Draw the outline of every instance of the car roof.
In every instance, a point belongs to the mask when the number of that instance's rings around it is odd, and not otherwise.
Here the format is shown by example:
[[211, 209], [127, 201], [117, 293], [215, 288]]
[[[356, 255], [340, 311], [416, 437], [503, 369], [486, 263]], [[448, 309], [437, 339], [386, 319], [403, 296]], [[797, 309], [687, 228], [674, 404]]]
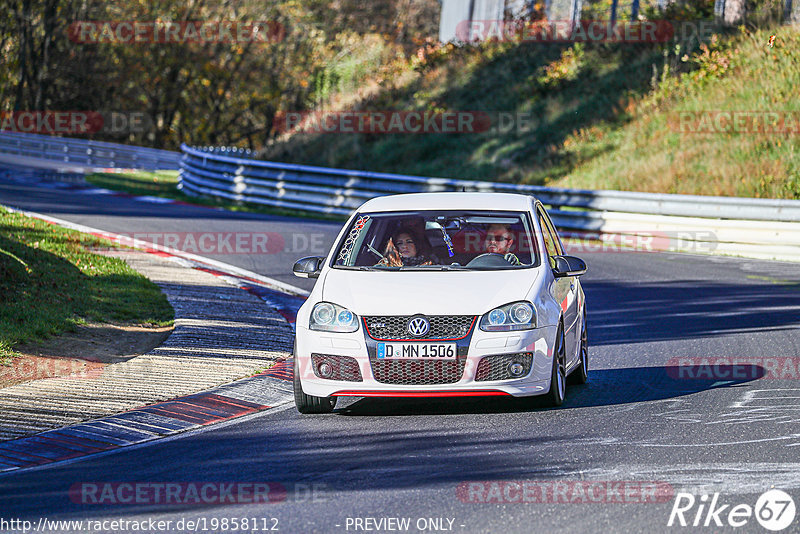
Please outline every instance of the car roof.
[[526, 195], [503, 193], [464, 192], [436, 192], [434, 193], [418, 193], [391, 195], [378, 197], [368, 201], [359, 208], [359, 212], [373, 212], [419, 210], [492, 210], [529, 211], [533, 197]]

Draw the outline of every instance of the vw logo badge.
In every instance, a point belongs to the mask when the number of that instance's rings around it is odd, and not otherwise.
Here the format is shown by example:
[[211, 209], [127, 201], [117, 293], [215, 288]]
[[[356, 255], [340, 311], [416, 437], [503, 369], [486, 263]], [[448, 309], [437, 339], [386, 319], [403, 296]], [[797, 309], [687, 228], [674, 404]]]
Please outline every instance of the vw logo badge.
[[415, 317], [408, 322], [407, 329], [412, 336], [419, 337], [423, 336], [429, 332], [430, 325], [427, 319], [423, 317]]

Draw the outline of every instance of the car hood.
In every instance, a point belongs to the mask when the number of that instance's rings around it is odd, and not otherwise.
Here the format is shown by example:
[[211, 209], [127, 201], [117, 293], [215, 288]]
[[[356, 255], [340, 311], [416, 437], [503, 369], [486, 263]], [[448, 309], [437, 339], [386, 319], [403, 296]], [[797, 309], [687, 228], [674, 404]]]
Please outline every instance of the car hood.
[[339, 269], [330, 269], [324, 279], [322, 299], [345, 307], [358, 315], [411, 315], [420, 313], [430, 315], [478, 315], [483, 314], [498, 306], [526, 298], [539, 273], [539, 269], [528, 269], [493, 271], [436, 271], [432, 272], [412, 271], [399, 272], [395, 271], [354, 271]]

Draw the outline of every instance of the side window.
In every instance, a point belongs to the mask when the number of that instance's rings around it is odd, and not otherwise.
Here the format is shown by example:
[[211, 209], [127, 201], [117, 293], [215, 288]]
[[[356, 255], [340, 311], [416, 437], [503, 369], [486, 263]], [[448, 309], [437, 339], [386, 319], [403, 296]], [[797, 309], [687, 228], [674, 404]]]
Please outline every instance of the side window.
[[542, 215], [544, 215], [544, 220], [547, 221], [547, 226], [550, 230], [550, 232], [553, 236], [553, 241], [559, 254], [564, 254], [564, 246], [561, 241], [556, 230], [556, 226], [546, 211], [542, 210]]
[[559, 238], [557, 231], [555, 230], [555, 226], [547, 213], [542, 209], [542, 214], [553, 239], [554, 245], [559, 254], [562, 255], [564, 254], [563, 246]]
[[537, 214], [542, 231], [545, 246], [548, 256], [559, 255], [557, 242], [553, 235], [552, 231], [543, 215], [541, 211], [537, 209]]

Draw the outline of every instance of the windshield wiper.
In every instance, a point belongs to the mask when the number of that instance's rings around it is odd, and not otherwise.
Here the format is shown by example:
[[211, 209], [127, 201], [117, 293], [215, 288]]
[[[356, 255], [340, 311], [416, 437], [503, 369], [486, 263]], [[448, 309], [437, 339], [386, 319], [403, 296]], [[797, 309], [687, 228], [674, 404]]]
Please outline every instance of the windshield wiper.
[[408, 266], [400, 267], [400, 270], [428, 271], [433, 270], [447, 271], [454, 270], [469, 270], [465, 266], [457, 265], [428, 265], [426, 266]]
[[378, 270], [384, 268], [381, 266], [346, 266], [340, 265], [334, 267], [346, 270], [368, 271], [373, 270]]

